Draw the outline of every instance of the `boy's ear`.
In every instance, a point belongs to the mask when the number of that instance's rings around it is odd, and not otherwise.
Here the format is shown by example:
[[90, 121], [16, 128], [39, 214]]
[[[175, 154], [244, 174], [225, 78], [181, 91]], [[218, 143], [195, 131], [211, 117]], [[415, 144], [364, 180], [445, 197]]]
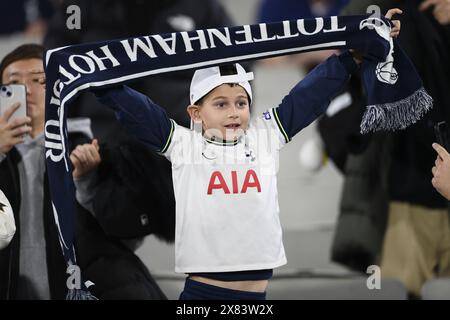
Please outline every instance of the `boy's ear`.
[[193, 122], [201, 121], [201, 119], [199, 113], [199, 106], [195, 105], [190, 105], [187, 107], [187, 111], [190, 116], [191, 120], [195, 121]]

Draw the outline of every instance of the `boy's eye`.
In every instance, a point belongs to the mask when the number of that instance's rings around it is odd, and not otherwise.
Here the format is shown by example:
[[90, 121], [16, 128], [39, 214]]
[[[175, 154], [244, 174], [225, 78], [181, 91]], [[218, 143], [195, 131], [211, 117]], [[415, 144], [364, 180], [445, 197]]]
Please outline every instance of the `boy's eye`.
[[222, 108], [227, 104], [224, 102], [217, 102], [215, 105], [218, 107]]
[[240, 101], [239, 103], [238, 101], [238, 106], [242, 108], [246, 107], [248, 105], [247, 101]]

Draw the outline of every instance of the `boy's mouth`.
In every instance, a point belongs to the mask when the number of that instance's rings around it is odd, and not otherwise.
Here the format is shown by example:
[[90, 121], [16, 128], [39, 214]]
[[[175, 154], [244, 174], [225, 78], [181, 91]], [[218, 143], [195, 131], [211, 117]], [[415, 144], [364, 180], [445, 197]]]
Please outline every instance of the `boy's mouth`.
[[235, 129], [240, 128], [240, 124], [234, 123], [226, 125], [225, 126], [226, 128], [231, 129]]

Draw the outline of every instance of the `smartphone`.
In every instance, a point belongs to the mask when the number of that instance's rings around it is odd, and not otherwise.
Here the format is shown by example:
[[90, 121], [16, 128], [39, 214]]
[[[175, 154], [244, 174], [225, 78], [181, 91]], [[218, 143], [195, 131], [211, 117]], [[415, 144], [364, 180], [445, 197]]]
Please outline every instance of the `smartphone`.
[[442, 146], [448, 151], [449, 151], [449, 132], [447, 122], [443, 121], [436, 124], [435, 123], [434, 129], [436, 137], [438, 143]]
[[26, 97], [26, 89], [25, 85], [19, 84], [12, 84], [8, 85], [0, 85], [0, 115], [3, 115], [5, 111], [15, 103], [19, 101], [20, 105], [19, 108], [12, 114], [8, 122], [16, 118], [23, 117], [27, 116]]

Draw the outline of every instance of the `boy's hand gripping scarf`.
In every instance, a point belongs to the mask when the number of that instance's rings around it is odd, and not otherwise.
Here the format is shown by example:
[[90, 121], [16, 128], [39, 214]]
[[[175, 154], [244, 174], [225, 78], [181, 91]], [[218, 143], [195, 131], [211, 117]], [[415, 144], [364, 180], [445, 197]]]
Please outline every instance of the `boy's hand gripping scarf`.
[[[47, 51], [46, 56], [46, 112], [45, 135], [46, 156], [55, 221], [58, 228], [61, 247], [72, 277], [76, 277], [77, 268], [73, 243], [74, 232], [73, 227], [75, 197], [68, 148], [66, 120], [67, 108], [79, 93], [87, 89], [118, 85], [127, 81], [157, 74], [180, 70], [199, 68], [226, 63], [325, 49], [357, 49], [365, 55], [361, 68], [363, 83], [368, 99], [368, 105], [361, 123], [361, 132], [402, 129], [417, 121], [432, 105], [432, 99], [424, 90], [420, 79], [410, 61], [390, 35], [391, 24], [387, 19], [362, 16], [327, 17], [326, 18], [302, 19], [275, 23], [238, 26], [148, 36], [65, 47]], [[77, 286], [70, 286], [67, 299], [93, 299], [80, 280], [78, 271]]]

